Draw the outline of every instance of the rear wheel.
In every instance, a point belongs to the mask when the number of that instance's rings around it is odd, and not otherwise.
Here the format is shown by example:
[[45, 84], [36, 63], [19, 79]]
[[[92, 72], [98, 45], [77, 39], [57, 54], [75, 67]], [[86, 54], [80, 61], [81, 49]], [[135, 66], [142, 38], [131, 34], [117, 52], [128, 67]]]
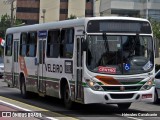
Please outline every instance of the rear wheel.
[[28, 99], [28, 92], [26, 90], [26, 86], [25, 81], [23, 76], [21, 80], [22, 81], [21, 84], [21, 93], [22, 97], [26, 99], [27, 97]]
[[11, 87], [9, 86], [11, 85], [7, 84], [8, 87]]
[[122, 110], [128, 109], [131, 105], [131, 103], [121, 103], [117, 104], [119, 109], [124, 109]]
[[64, 104], [67, 109], [72, 109], [73, 107], [73, 100], [72, 102], [71, 97], [69, 87], [66, 83], [64, 91]]

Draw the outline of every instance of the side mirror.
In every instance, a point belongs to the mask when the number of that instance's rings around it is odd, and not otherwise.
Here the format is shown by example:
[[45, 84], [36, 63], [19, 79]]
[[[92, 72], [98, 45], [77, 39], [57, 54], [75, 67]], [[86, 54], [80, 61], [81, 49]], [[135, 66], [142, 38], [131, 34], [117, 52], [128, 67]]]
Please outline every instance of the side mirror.
[[154, 48], [155, 46], [155, 58], [158, 58], [159, 56], [159, 40], [155, 38], [154, 41], [155, 41], [154, 45], [155, 44]]

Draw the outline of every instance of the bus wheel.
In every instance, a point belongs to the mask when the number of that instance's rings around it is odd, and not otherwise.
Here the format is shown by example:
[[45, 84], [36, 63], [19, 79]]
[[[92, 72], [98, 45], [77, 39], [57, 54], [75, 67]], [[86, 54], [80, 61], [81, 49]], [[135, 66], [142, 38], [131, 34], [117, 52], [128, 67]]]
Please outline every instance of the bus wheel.
[[119, 103], [117, 104], [119, 109], [124, 109], [122, 110], [128, 109], [131, 105], [131, 103]]
[[71, 99], [69, 87], [66, 83], [64, 91], [64, 104], [67, 109], [72, 109], [73, 107], [73, 101]]
[[26, 86], [24, 78], [22, 78], [21, 89], [21, 94], [24, 99], [28, 98], [28, 92], [26, 90]]

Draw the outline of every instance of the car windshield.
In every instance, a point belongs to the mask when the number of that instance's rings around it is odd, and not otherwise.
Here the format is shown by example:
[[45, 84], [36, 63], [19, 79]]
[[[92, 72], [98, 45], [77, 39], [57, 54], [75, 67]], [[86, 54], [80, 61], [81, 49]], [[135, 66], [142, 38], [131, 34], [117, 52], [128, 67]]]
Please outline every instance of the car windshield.
[[98, 35], [91, 35], [87, 36], [88, 45], [87, 56], [87, 66], [90, 71], [95, 72], [109, 74], [138, 74], [147, 72], [152, 70], [153, 68], [154, 63], [153, 56], [153, 48], [152, 37], [150, 36], [130, 35], [118, 36]]

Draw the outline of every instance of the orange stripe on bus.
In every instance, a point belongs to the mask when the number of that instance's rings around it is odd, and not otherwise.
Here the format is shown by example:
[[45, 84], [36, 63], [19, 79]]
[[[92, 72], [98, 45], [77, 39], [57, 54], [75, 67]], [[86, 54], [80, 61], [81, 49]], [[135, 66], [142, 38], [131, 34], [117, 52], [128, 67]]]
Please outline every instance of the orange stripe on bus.
[[21, 71], [23, 71], [26, 77], [27, 75], [28, 77], [28, 72], [26, 66], [24, 57], [19, 56], [19, 60], [20, 66]]
[[112, 77], [108, 76], [95, 76], [96, 78], [100, 80], [103, 84], [108, 85], [120, 85], [121, 83], [117, 80]]

